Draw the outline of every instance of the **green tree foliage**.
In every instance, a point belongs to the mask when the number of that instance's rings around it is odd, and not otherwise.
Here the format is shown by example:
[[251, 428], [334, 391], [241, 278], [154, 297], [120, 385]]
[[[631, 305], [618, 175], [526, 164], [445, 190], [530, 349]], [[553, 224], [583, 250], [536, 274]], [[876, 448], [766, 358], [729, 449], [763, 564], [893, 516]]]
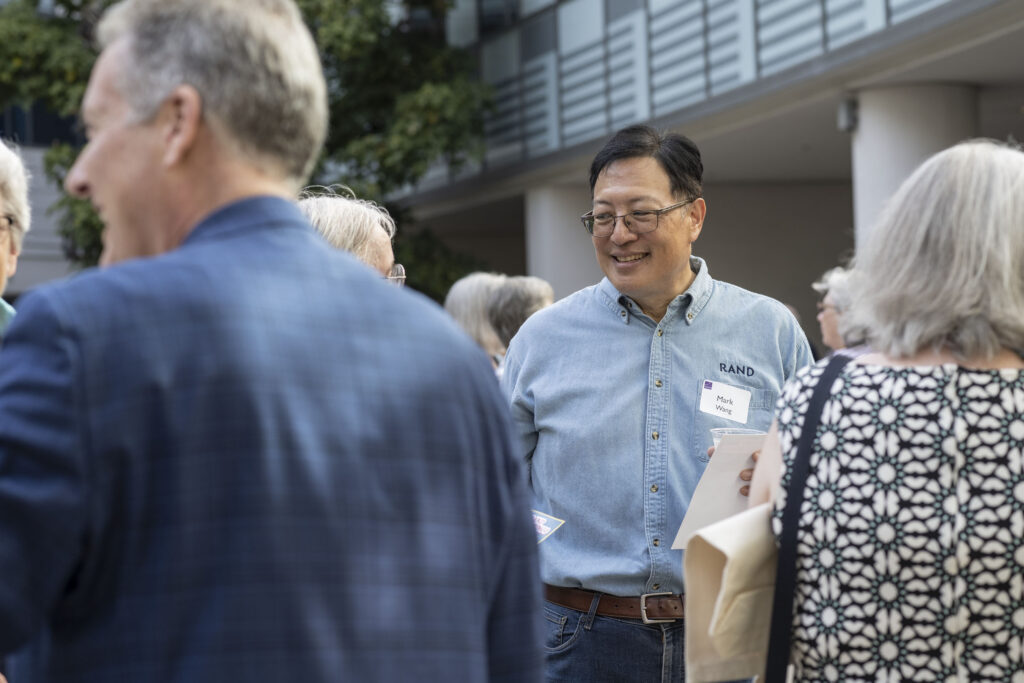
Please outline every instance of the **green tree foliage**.
[[[359, 196], [379, 201], [420, 178], [433, 164], [442, 161], [457, 169], [461, 164], [479, 156], [487, 90], [472, 77], [472, 63], [465, 52], [447, 47], [444, 37], [444, 17], [450, 3], [446, 0], [296, 0], [317, 42], [328, 82], [331, 125], [316, 176], [318, 184], [341, 183], [353, 188]], [[114, 0], [55, 0], [55, 12], [43, 15], [36, 10], [36, 0], [14, 0], [0, 8], [0, 107], [38, 103], [63, 116], [76, 113], [96, 55], [92, 37], [99, 16]], [[428, 232], [407, 237], [408, 217], [400, 215], [400, 235], [395, 249], [410, 273], [409, 284], [439, 300], [456, 278], [481, 264], [452, 252]], [[68, 258], [80, 265], [94, 265], [100, 252], [100, 222], [87, 203], [65, 196], [55, 206]], [[55, 145], [46, 155], [47, 174], [55, 183], [61, 183], [78, 150], [68, 145]]]
[[44, 16], [38, 13], [34, 0], [13, 0], [0, 9], [0, 108], [15, 104], [28, 105], [36, 101], [60, 115], [67, 116], [77, 111], [96, 55], [90, 44], [97, 17], [110, 0], [56, 0], [54, 14]]
[[448, 2], [436, 0], [405, 0], [403, 20], [395, 21], [388, 8], [398, 3], [381, 0], [298, 0], [320, 49], [329, 88], [331, 127], [325, 150], [328, 168], [343, 168], [336, 180], [379, 197], [420, 178], [439, 158], [457, 167], [466, 157], [479, 152], [485, 102], [485, 89], [471, 78], [471, 64], [466, 53], [447, 47], [444, 37], [444, 17]]

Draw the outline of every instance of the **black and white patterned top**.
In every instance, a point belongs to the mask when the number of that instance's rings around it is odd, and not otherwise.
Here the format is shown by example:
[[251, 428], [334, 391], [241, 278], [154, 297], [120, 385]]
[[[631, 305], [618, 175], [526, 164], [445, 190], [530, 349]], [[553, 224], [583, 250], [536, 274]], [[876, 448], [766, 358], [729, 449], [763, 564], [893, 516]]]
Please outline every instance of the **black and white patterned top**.
[[[811, 462], [799, 530], [792, 661], [799, 680], [862, 681], [1024, 681], [1024, 373], [1017, 370], [969, 370], [953, 365], [898, 368], [850, 364], [836, 380], [822, 414]], [[779, 432], [784, 462], [783, 486], [772, 517], [775, 534], [779, 534], [792, 461], [811, 394], [824, 364], [803, 369], [785, 389], [778, 405]]]

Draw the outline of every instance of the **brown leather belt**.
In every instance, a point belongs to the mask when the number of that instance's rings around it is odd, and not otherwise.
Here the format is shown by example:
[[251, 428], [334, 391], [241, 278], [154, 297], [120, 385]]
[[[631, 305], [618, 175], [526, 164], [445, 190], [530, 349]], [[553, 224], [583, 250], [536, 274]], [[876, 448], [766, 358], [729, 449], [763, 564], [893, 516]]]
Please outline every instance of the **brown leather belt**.
[[680, 594], [664, 593], [651, 593], [636, 597], [622, 597], [598, 593], [581, 589], [554, 586], [545, 584], [545, 598], [550, 602], [579, 611], [588, 612], [595, 595], [601, 595], [596, 612], [598, 615], [624, 618], [640, 619], [645, 623], [667, 623], [684, 618], [684, 596]]

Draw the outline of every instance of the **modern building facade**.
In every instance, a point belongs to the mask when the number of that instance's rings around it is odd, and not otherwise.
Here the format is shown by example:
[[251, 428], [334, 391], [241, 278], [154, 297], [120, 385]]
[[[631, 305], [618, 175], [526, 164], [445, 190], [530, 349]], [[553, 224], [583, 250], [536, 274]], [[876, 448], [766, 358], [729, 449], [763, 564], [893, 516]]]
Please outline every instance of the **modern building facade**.
[[560, 297], [600, 279], [589, 238], [577, 217], [591, 208], [587, 176], [589, 160], [613, 131], [637, 121], [684, 133], [696, 141], [703, 153], [708, 217], [694, 252], [708, 261], [711, 274], [795, 305], [811, 338], [815, 338], [813, 281], [825, 270], [850, 255], [900, 181], [927, 156], [958, 141], [977, 136], [1024, 139], [1024, 3], [1020, 0], [458, 0], [448, 22], [449, 41], [476, 50], [481, 77], [494, 88], [496, 106], [488, 122], [486, 155], [480, 164], [453, 174], [440, 167], [403, 198], [419, 222], [453, 246], [478, 256], [496, 270], [534, 274], [549, 280]]

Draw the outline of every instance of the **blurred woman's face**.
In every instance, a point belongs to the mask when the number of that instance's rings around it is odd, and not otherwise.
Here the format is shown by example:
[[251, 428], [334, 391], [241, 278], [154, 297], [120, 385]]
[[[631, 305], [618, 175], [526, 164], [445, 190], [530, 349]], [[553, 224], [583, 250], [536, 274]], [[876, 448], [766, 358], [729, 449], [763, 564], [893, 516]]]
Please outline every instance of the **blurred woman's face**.
[[0, 196], [0, 295], [4, 292], [8, 279], [15, 274], [19, 252], [15, 242], [13, 219], [6, 215], [6, 206], [2, 196]]
[[826, 294], [822, 301], [818, 303], [818, 310], [817, 319], [819, 323], [823, 342], [826, 346], [833, 350], [843, 349], [845, 345], [839, 333], [839, 313], [830, 294]]

